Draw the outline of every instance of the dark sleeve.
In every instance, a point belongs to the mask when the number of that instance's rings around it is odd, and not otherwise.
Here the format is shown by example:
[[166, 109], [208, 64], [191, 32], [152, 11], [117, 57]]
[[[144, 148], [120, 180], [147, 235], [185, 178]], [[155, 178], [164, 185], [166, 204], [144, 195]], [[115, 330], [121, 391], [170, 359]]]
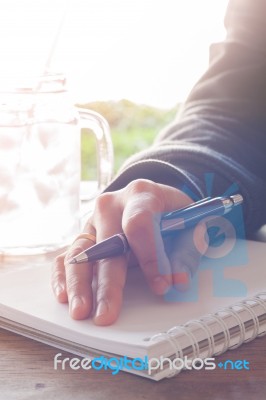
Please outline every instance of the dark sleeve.
[[129, 159], [108, 189], [115, 190], [138, 178], [146, 178], [180, 188], [186, 187], [195, 198], [208, 195], [211, 187], [211, 195], [216, 197], [225, 193], [240, 192], [244, 198], [244, 210], [247, 234], [251, 233], [266, 222], [266, 53], [266, 0], [230, 0], [225, 19], [227, 34], [225, 41], [212, 45], [210, 49], [210, 64], [207, 71], [193, 88], [176, 120], [160, 133], [153, 146], [146, 151], [137, 154]]

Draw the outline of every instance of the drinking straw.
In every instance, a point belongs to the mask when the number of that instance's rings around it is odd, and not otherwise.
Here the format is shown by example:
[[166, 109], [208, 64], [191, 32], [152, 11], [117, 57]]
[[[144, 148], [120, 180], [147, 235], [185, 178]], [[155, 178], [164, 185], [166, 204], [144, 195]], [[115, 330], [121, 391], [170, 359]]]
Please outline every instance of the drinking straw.
[[[48, 75], [51, 68], [52, 62], [54, 58], [55, 54], [62, 32], [63, 28], [65, 24], [66, 18], [69, 12], [70, 6], [70, 0], [66, 0], [65, 5], [63, 9], [62, 15], [60, 19], [53, 39], [52, 42], [46, 61], [44, 65], [43, 71], [41, 75], [42, 76]], [[38, 92], [41, 88], [42, 84], [42, 80], [40, 79], [34, 91], [34, 92]]]

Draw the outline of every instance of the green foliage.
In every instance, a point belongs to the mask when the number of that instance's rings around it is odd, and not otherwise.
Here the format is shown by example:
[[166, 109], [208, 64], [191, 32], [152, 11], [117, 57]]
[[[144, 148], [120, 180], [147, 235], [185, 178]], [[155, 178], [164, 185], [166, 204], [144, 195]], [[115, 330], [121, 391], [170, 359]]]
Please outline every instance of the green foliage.
[[[119, 100], [121, 101], [98, 102], [88, 103], [84, 105], [79, 105], [79, 107], [88, 108], [98, 112], [106, 118], [110, 126], [115, 156], [115, 173], [123, 163], [129, 156], [150, 146], [160, 129], [172, 120], [176, 114], [177, 108], [169, 110], [163, 110], [144, 105], [138, 105], [127, 100]], [[96, 152], [95, 141], [92, 134], [86, 132], [82, 132], [81, 144], [82, 148], [82, 179], [96, 179]]]

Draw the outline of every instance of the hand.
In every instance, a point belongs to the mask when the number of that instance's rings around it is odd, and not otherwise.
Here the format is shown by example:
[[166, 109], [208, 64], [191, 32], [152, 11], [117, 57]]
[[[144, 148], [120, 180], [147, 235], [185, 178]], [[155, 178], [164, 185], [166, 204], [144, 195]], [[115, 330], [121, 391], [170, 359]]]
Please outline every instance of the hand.
[[75, 319], [84, 319], [91, 315], [93, 310], [93, 271], [97, 275], [95, 292], [96, 304], [96, 312], [94, 316], [94, 323], [98, 325], [108, 325], [113, 323], [118, 317], [122, 305], [124, 285], [126, 280], [127, 266], [135, 262], [139, 265], [151, 289], [155, 294], [162, 295], [173, 285], [180, 289], [186, 289], [189, 283], [189, 277], [195, 273], [201, 256], [207, 249], [205, 238], [206, 228], [198, 224], [197, 230], [184, 231], [176, 240], [171, 239], [164, 242], [160, 233], [160, 214], [181, 208], [193, 203], [192, 199], [179, 190], [172, 187], [140, 179], [132, 182], [124, 188], [115, 192], [104, 193], [97, 197], [94, 211], [84, 227], [84, 232], [95, 235], [97, 243], [123, 230], [127, 238], [132, 251], [125, 255], [100, 261], [96, 263], [69, 264], [70, 259], [77, 254], [94, 244], [89, 239], [80, 238], [69, 248], [67, 252], [57, 257], [53, 266], [52, 279], [53, 290], [59, 302], [68, 302], [71, 317]]

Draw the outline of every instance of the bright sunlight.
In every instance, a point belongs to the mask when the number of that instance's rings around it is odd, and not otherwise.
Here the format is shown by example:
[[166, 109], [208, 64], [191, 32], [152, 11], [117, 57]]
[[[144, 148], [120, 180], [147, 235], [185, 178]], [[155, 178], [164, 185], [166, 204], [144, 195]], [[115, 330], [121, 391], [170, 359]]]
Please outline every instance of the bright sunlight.
[[173, 107], [178, 101], [183, 101], [191, 87], [208, 65], [208, 48], [211, 43], [223, 39], [224, 35], [223, 21], [227, 0], [72, 0], [0, 0], [1, 9], [0, 18], [1, 48], [1, 74], [41, 74], [47, 64], [54, 70], [66, 73], [76, 101], [115, 100], [126, 98], [136, 102], [162, 107]]

